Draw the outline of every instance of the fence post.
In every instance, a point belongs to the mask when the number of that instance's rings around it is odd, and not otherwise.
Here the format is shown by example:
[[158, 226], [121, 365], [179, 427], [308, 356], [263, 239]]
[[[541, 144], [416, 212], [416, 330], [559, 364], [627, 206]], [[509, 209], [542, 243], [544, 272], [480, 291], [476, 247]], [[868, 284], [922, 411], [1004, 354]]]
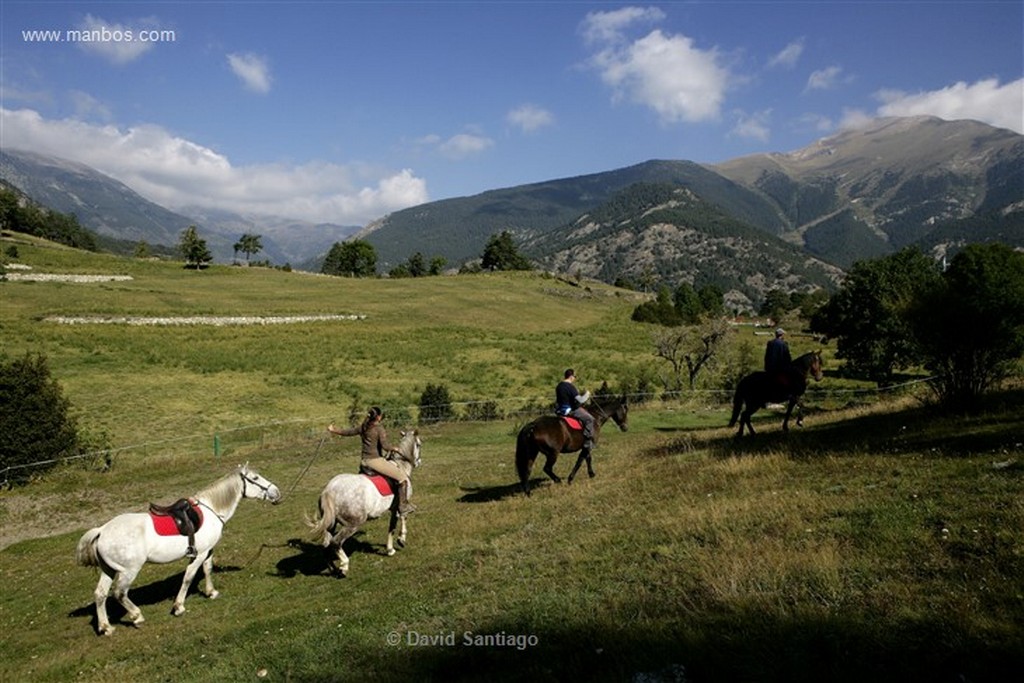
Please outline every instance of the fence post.
[[219, 458], [220, 454], [220, 442], [219, 435], [215, 433], [213, 442], [214, 448], [214, 453], [215, 457]]

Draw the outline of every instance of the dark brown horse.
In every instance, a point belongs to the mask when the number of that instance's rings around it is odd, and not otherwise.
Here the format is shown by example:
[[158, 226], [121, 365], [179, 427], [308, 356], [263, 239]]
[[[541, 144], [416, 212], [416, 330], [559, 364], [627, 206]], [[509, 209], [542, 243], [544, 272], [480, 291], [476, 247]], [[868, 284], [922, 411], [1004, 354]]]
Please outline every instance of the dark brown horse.
[[[518, 434], [516, 449], [516, 465], [523, 491], [526, 495], [530, 495], [529, 478], [532, 467], [539, 452], [546, 456], [544, 471], [556, 484], [562, 481], [552, 470], [559, 453], [569, 453], [582, 450], [584, 441], [582, 430], [572, 429], [561, 416], [551, 415], [538, 418], [524, 426]], [[612, 419], [622, 431], [628, 430], [628, 400], [623, 396], [619, 398], [599, 400], [595, 398], [588, 409], [594, 419], [594, 440], [598, 438], [601, 427], [608, 419]], [[570, 484], [582, 464], [586, 461], [588, 474], [591, 478], [595, 476], [590, 449], [583, 449], [579, 455], [577, 461], [568, 478]]]
[[[741, 379], [734, 395], [732, 416], [728, 426], [733, 427], [739, 419], [739, 430], [736, 436], [742, 437], [745, 425], [752, 436], [755, 433], [750, 420], [753, 413], [762, 408], [769, 402], [778, 403], [788, 403], [782, 428], [784, 432], [788, 430], [788, 423], [794, 409], [807, 387], [807, 379], [810, 374], [817, 381], [822, 380], [822, 363], [820, 351], [814, 351], [803, 355], [793, 361], [786, 371], [777, 376], [773, 376], [763, 371], [754, 372]], [[802, 418], [798, 415], [798, 425], [802, 423]], [[740, 412], [745, 403], [746, 409]]]

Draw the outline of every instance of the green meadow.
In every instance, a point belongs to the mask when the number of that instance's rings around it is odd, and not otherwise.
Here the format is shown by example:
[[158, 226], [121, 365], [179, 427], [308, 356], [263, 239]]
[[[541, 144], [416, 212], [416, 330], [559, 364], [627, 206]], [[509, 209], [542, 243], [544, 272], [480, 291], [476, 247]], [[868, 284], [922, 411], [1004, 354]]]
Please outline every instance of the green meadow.
[[[653, 352], [648, 327], [628, 321], [639, 295], [592, 283], [573, 283], [534, 273], [360, 281], [253, 268], [215, 267], [196, 273], [174, 264], [114, 258], [18, 239], [18, 259], [36, 272], [131, 275], [131, 280], [96, 283], [0, 282], [0, 324], [7, 356], [42, 352], [71, 402], [81, 427], [107, 441], [109, 458], [70, 461], [25, 486], [0, 491], [0, 680], [62, 681], [1016, 681], [1024, 670], [1024, 393], [1018, 385], [993, 395], [976, 415], [941, 415], [918, 387], [883, 395], [828, 374], [808, 395], [805, 427], [783, 435], [776, 410], [757, 414], [758, 436], [734, 440], [723, 395], [712, 391], [669, 401], [656, 397], [632, 406], [627, 433], [607, 424], [594, 457], [597, 478], [551, 485], [535, 465], [533, 496], [518, 494], [513, 458], [516, 429], [544, 408], [563, 368], [572, 365], [586, 387], [631, 385], [664, 371]], [[82, 532], [118, 514], [197, 492], [246, 460], [285, 492], [281, 505], [242, 501], [215, 553], [216, 601], [192, 591], [180, 618], [169, 613], [185, 564], [145, 565], [131, 592], [147, 619], [139, 629], [117, 621], [125, 612], [111, 599], [114, 635], [97, 637], [92, 600], [97, 571], [74, 565], [74, 548]], [[409, 520], [409, 543], [392, 558], [383, 554], [387, 522], [376, 519], [345, 546], [353, 560], [348, 579], [330, 578], [322, 549], [309, 542], [305, 521], [329, 477], [357, 466], [356, 440], [323, 438], [327, 421], [346, 421], [375, 402], [388, 407], [388, 430], [419, 427], [424, 463], [413, 475], [418, 510]], [[251, 326], [58, 324], [49, 316], [293, 316], [358, 314], [358, 320]], [[427, 384], [445, 384], [462, 415], [473, 402], [494, 401], [503, 418], [416, 425], [416, 405]], [[764, 340], [738, 331], [729, 352], [749, 356]], [[575, 459], [562, 455], [555, 469], [564, 476]]]

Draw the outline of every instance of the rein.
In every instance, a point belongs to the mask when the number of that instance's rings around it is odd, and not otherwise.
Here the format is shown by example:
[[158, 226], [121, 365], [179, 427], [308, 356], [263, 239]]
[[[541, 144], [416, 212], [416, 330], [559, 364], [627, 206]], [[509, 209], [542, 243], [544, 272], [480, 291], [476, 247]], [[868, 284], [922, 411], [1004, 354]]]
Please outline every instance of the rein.
[[207, 509], [216, 517], [221, 521], [222, 525], [226, 525], [226, 521], [224, 517], [207, 503], [201, 499], [197, 499], [197, 504]]

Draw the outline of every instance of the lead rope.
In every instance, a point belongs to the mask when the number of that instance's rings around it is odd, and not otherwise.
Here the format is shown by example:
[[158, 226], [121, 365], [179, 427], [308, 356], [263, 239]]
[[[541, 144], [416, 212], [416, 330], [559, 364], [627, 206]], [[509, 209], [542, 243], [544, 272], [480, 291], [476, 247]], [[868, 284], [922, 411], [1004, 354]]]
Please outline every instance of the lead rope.
[[[307, 464], [299, 474], [291, 486], [287, 491], [287, 495], [291, 495], [299, 482], [308, 471], [317, 458], [327, 437], [322, 436], [312, 457]], [[239, 569], [244, 569], [257, 560], [262, 552], [264, 548], [275, 548], [288, 547], [291, 543], [286, 542], [278, 544], [270, 544], [262, 543], [253, 556], [240, 566]]]

